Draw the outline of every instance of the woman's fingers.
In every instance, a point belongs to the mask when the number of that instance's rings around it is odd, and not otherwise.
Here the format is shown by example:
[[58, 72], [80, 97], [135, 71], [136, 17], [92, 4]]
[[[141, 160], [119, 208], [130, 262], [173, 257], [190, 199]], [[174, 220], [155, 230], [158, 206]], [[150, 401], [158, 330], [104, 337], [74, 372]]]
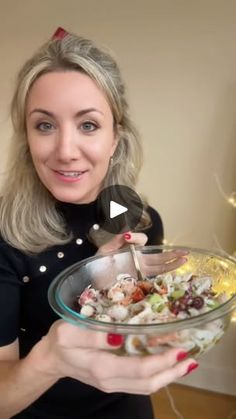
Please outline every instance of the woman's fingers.
[[124, 238], [122, 234], [117, 234], [108, 242], [100, 247], [97, 252], [97, 254], [105, 254], [108, 252], [110, 252], [115, 251], [119, 249], [123, 246], [125, 242]]
[[144, 246], [146, 243], [148, 239], [147, 235], [143, 233], [134, 233], [128, 232], [124, 234], [124, 238], [128, 245], [129, 244], [133, 244], [139, 246]]
[[148, 276], [158, 275], [170, 272], [177, 269], [179, 267], [186, 263], [187, 259], [183, 258], [181, 258], [179, 259], [174, 261], [167, 264], [159, 265], [149, 265], [151, 266], [146, 265], [142, 265], [142, 271]]
[[127, 245], [128, 244], [133, 244], [139, 246], [144, 246], [146, 243], [148, 238], [147, 238], [146, 234], [142, 233], [134, 233], [128, 232], [124, 234], [118, 234], [113, 237], [109, 242], [100, 247], [97, 253], [98, 254], [105, 254], [108, 252], [115, 251]]
[[[90, 357], [90, 364], [95, 363], [93, 370], [97, 370], [98, 375], [104, 379], [108, 379], [114, 377], [132, 379], [136, 380], [139, 379], [147, 379], [172, 367], [178, 362], [178, 354], [183, 354], [185, 350], [177, 348], [168, 350], [163, 354], [144, 356], [146, 357], [131, 356], [119, 356], [112, 353], [108, 354], [103, 351], [98, 354], [94, 360]], [[193, 362], [193, 360], [186, 360], [187, 364]]]
[[174, 251], [168, 251], [160, 253], [147, 254], [143, 253], [141, 255], [142, 259], [146, 265], [162, 265], [166, 263], [170, 263], [172, 261], [184, 258], [184, 260], [189, 253], [190, 252], [183, 250]]
[[109, 393], [114, 391], [113, 389], [115, 388], [117, 392], [122, 392], [136, 394], [149, 395], [156, 392], [161, 388], [166, 386], [179, 378], [180, 378], [196, 368], [199, 365], [193, 360], [189, 359], [189, 360], [176, 364], [174, 366], [162, 371], [155, 374], [150, 377], [137, 379], [132, 379], [128, 378], [124, 379], [119, 377], [117, 378], [111, 378], [103, 381], [101, 389], [105, 392]]
[[176, 269], [184, 264], [187, 260], [187, 256], [188, 252], [186, 251], [169, 251], [164, 253], [154, 254], [143, 254], [140, 256], [141, 268], [143, 272], [147, 275], [157, 275], [169, 272]]
[[161, 355], [152, 355], [144, 357], [120, 357], [113, 354], [107, 354], [103, 352], [98, 353], [95, 358], [91, 352], [91, 358], [88, 362], [92, 369], [93, 380], [100, 389], [106, 392], [111, 392], [115, 391], [139, 394], [150, 394], [156, 391], [162, 387], [179, 378], [198, 365], [195, 360], [189, 359], [179, 362], [178, 355], [185, 353], [179, 349], [172, 349]]
[[[104, 352], [107, 350], [118, 349], [124, 344], [124, 337], [118, 334], [109, 334], [102, 332], [97, 332], [72, 325], [61, 320], [59, 320], [50, 328], [50, 334], [53, 333], [53, 338], [60, 347], [67, 348], [80, 349], [82, 352], [84, 349], [91, 350], [90, 357], [91, 357], [95, 351], [97, 353], [95, 362], [97, 362], [97, 357], [99, 357], [100, 363], [103, 365], [110, 362], [109, 371], [110, 375], [120, 375], [124, 376], [128, 374], [129, 378], [142, 377], [151, 375], [161, 371], [166, 368], [168, 368], [176, 363], [180, 352], [183, 354], [184, 350], [180, 348], [174, 348], [170, 349], [163, 354], [152, 355], [143, 357], [117, 356], [109, 352]], [[85, 350], [85, 357], [87, 353]]]
[[196, 367], [197, 363], [192, 359], [185, 359], [188, 354], [181, 348], [173, 348], [161, 354], [153, 355], [142, 357], [119, 356], [113, 353], [112, 349], [119, 349], [123, 343], [123, 337], [119, 335], [102, 333], [79, 328], [63, 321], [59, 319], [51, 328], [48, 337], [50, 334], [50, 347], [55, 346], [56, 352], [60, 360], [59, 374], [77, 379], [108, 393], [118, 391], [139, 394], [149, 394], [177, 379]]
[[102, 351], [94, 353], [94, 350], [89, 349], [85, 355], [85, 351], [79, 355], [80, 363], [82, 363], [82, 367], [79, 372], [79, 377], [77, 377], [77, 372], [74, 367], [72, 377], [81, 380], [86, 383], [94, 386], [103, 391], [108, 393], [117, 392], [122, 392], [136, 394], [150, 394], [155, 392], [165, 386], [195, 369], [198, 365], [195, 360], [189, 359], [179, 362], [175, 359], [169, 360], [170, 366], [165, 362], [162, 363], [163, 359], [158, 359], [158, 356], [152, 355], [140, 358], [138, 357], [120, 357], [113, 354], [106, 353]]
[[98, 332], [77, 326], [66, 322], [62, 320], [57, 320], [52, 326], [50, 330], [50, 334], [53, 334], [53, 339], [55, 339], [58, 345], [64, 348], [91, 348], [99, 350], [110, 350], [119, 348], [123, 344], [124, 340], [122, 336], [117, 334], [109, 334], [101, 332]]
[[[141, 269], [145, 275], [157, 275], [171, 271], [176, 269], [185, 263], [187, 260], [188, 251], [177, 249], [179, 250], [174, 250], [152, 254], [147, 254], [138, 252], [137, 251]], [[145, 246], [148, 239], [145, 233], [135, 233], [127, 232], [124, 234], [120, 234], [116, 235], [107, 243], [99, 248], [97, 254], [106, 254], [106, 253], [118, 250], [128, 244], [133, 244], [137, 246]]]

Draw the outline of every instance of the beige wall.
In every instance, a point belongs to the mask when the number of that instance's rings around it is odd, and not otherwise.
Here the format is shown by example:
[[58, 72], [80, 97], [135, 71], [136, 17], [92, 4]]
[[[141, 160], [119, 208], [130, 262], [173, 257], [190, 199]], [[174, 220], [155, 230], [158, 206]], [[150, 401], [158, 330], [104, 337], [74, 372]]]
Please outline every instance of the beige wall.
[[[70, 0], [7, 0], [0, 0], [0, 119], [1, 127], [0, 162], [3, 169], [7, 151], [7, 142], [10, 132], [7, 116], [7, 108], [16, 71], [28, 56], [60, 26], [95, 39], [107, 45], [114, 51], [121, 66], [126, 80], [134, 118], [142, 134], [145, 153], [145, 163], [140, 182], [140, 188], [162, 215], [165, 224], [166, 238], [171, 242], [213, 248], [221, 247], [230, 252], [236, 251], [236, 210], [225, 201], [217, 186], [216, 175], [225, 193], [229, 194], [236, 189], [236, 2], [227, 0], [144, 0], [121, 0], [117, 2], [109, 0], [90, 1]], [[200, 371], [185, 379], [189, 384], [236, 394], [236, 324], [232, 324], [231, 328], [223, 342], [202, 359]]]

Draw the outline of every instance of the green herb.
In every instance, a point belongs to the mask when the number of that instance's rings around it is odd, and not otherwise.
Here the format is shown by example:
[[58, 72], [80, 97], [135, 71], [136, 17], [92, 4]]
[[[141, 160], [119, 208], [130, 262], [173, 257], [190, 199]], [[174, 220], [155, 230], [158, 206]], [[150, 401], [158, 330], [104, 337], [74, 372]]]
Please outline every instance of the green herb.
[[163, 300], [161, 296], [159, 294], [155, 293], [156, 294], [151, 295], [149, 299], [148, 298], [148, 302], [152, 305], [157, 303], [161, 303]]
[[185, 290], [181, 289], [177, 289], [179, 290], [176, 290], [171, 293], [171, 297], [175, 300], [180, 298], [184, 296], [185, 292]]

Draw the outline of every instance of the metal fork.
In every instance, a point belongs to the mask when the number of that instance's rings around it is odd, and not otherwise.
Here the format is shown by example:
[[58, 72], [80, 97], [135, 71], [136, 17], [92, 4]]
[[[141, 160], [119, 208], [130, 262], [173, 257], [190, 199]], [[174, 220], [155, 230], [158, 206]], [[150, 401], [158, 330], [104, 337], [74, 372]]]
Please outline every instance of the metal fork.
[[137, 277], [139, 281], [143, 281], [144, 279], [143, 275], [141, 271], [139, 262], [136, 251], [134, 244], [130, 244], [129, 246], [130, 250], [134, 263], [137, 274]]

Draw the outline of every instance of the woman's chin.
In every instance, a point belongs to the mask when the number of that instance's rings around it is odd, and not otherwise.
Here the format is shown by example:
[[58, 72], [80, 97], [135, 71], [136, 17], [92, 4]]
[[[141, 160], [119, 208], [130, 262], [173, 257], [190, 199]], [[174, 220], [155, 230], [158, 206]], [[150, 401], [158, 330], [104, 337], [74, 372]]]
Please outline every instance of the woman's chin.
[[81, 194], [69, 193], [71, 194], [65, 193], [56, 193], [55, 191], [51, 191], [51, 193], [56, 200], [67, 203], [76, 204], [84, 204], [89, 203], [97, 199], [97, 194], [93, 193]]

